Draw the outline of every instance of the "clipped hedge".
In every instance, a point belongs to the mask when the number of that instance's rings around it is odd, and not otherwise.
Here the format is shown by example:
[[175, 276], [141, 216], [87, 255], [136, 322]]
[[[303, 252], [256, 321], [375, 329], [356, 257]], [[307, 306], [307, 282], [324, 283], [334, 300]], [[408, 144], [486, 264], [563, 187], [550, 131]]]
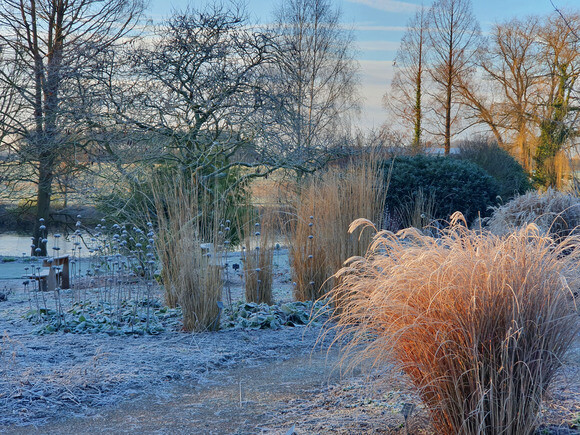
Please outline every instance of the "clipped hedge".
[[[393, 164], [390, 159], [382, 163], [385, 182], [389, 181], [386, 203], [387, 212], [396, 215], [397, 211], [408, 207], [409, 201], [413, 201], [418, 191], [422, 190], [425, 197], [433, 195], [435, 203], [432, 219], [448, 219], [456, 211], [460, 211], [470, 223], [481, 214], [482, 218], [489, 213], [488, 207], [497, 205], [500, 188], [498, 182], [478, 165], [469, 161], [446, 157], [418, 155], [396, 157]], [[394, 216], [395, 222], [398, 216]]]

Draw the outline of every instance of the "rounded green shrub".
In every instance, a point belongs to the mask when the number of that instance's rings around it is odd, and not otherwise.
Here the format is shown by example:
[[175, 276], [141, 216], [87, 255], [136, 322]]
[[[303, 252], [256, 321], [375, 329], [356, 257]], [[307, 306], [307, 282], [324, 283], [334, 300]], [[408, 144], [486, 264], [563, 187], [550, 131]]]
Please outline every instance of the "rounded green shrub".
[[464, 141], [459, 147], [460, 151], [456, 157], [463, 160], [468, 160], [476, 164], [482, 168], [498, 182], [499, 186], [499, 194], [505, 204], [515, 196], [523, 194], [528, 190], [532, 188], [529, 177], [519, 162], [504, 149], [499, 146], [496, 142], [492, 142], [485, 140]]
[[432, 198], [433, 205], [430, 219], [442, 219], [447, 220], [456, 211], [460, 211], [469, 223], [479, 216], [485, 216], [488, 212], [488, 207], [496, 205], [500, 189], [498, 182], [478, 165], [469, 161], [446, 157], [418, 155], [396, 157], [394, 161], [388, 160], [382, 163], [385, 181], [389, 183], [388, 188], [386, 202], [387, 221], [396, 222], [405, 222], [405, 217], [396, 215], [402, 210], [407, 210], [414, 207], [408, 203], [416, 200], [418, 192], [422, 192], [421, 197], [426, 198]]

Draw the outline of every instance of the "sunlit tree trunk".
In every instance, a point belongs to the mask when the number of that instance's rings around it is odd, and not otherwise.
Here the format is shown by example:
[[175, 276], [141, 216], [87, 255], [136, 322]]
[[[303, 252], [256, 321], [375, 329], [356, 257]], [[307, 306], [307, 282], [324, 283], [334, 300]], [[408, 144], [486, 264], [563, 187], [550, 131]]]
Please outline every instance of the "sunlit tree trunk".
[[473, 14], [470, 0], [436, 0], [429, 11], [429, 48], [431, 63], [430, 76], [434, 83], [434, 97], [441, 108], [435, 108], [435, 113], [441, 112], [440, 121], [443, 130], [435, 134], [442, 136], [445, 156], [450, 154], [451, 140], [454, 134], [453, 127], [458, 118], [457, 113], [458, 108], [462, 103], [459, 93], [461, 81], [465, 81], [467, 76], [471, 74], [474, 67], [474, 56], [480, 44], [480, 27]]
[[383, 97], [384, 106], [395, 119], [399, 123], [405, 128], [412, 129], [413, 134], [410, 143], [412, 153], [416, 154], [422, 151], [424, 125], [423, 120], [424, 86], [426, 35], [428, 25], [426, 9], [421, 8], [409, 22], [406, 31], [401, 40], [401, 44], [395, 58], [394, 65], [395, 72], [390, 89]]

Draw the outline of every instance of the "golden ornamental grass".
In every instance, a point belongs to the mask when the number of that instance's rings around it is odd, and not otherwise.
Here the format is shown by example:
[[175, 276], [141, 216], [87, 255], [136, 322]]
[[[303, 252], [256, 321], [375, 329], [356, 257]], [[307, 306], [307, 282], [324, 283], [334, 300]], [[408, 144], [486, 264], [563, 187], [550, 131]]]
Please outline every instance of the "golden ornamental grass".
[[246, 216], [246, 222], [244, 225], [244, 239], [245, 249], [243, 254], [245, 287], [245, 297], [247, 302], [264, 303], [272, 306], [273, 302], [272, 289], [273, 273], [274, 237], [275, 222], [272, 212], [268, 214], [264, 213], [260, 216], [256, 216], [256, 219], [251, 219], [250, 215]]
[[408, 200], [395, 210], [395, 214], [399, 217], [403, 228], [414, 227], [421, 230], [432, 225], [432, 223], [436, 214], [436, 205], [435, 196], [433, 192], [426, 194], [422, 188], [420, 188], [409, 196]]
[[289, 262], [291, 267], [294, 286], [294, 298], [299, 301], [317, 300], [325, 293], [324, 287], [329, 276], [327, 269], [326, 253], [322, 245], [323, 241], [318, 230], [318, 226], [323, 224], [322, 220], [316, 219], [314, 215], [319, 216], [318, 210], [323, 202], [316, 194], [316, 189], [311, 185], [301, 192], [296, 211], [296, 218], [291, 224], [289, 247]]
[[161, 276], [165, 291], [165, 299], [168, 306], [173, 307], [177, 305], [181, 306], [183, 314], [183, 326], [186, 331], [201, 331], [219, 329], [219, 311], [218, 302], [221, 298], [222, 288], [220, 251], [216, 249], [202, 249], [202, 244], [210, 243], [216, 248], [219, 228], [220, 204], [224, 202], [200, 200], [198, 194], [199, 190], [194, 177], [190, 179], [162, 177], [153, 185], [153, 191], [158, 223], [158, 236], [156, 240], [156, 247], [162, 267]]
[[[342, 309], [334, 315], [339, 339], [347, 339], [347, 350], [358, 359], [374, 358], [375, 364], [387, 366], [392, 363], [408, 375], [430, 413], [437, 434], [531, 434], [536, 426], [542, 398], [561, 364], [562, 358], [579, 331], [578, 315], [575, 310], [574, 294], [579, 286], [579, 238], [570, 237], [557, 244], [549, 237], [542, 235], [534, 224], [502, 237], [465, 229], [461, 214], [452, 216], [451, 226], [437, 239], [421, 234], [416, 229], [403, 230], [396, 234], [384, 231], [378, 233], [365, 257], [353, 258], [337, 275], [341, 277], [340, 284], [329, 293], [330, 298], [342, 300]], [[371, 224], [360, 219], [352, 226]]]
[[348, 229], [351, 222], [359, 217], [375, 221], [380, 221], [384, 209], [385, 189], [376, 159], [370, 154], [359, 163], [346, 168], [334, 168], [311, 180], [300, 192], [296, 207], [296, 218], [292, 225], [290, 241], [290, 262], [292, 269], [294, 286], [294, 296], [298, 301], [315, 300], [323, 296], [335, 284], [333, 276], [342, 266], [345, 260], [356, 255], [364, 255], [372, 238], [371, 231], [349, 234]]

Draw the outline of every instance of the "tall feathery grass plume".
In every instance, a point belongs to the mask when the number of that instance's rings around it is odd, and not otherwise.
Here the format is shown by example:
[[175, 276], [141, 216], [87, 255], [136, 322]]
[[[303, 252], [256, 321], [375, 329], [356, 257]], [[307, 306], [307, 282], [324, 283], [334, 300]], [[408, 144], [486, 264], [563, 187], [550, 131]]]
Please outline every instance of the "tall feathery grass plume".
[[295, 219], [291, 224], [289, 252], [294, 284], [294, 297], [299, 301], [320, 299], [335, 283], [334, 275], [342, 266], [344, 261], [355, 255], [364, 255], [372, 239], [372, 232], [347, 233], [350, 223], [357, 218], [366, 218], [376, 222], [382, 219], [386, 189], [383, 183], [378, 159], [370, 152], [361, 158], [361, 162], [342, 168], [331, 168], [321, 175], [313, 177], [300, 191], [295, 208]]
[[162, 269], [161, 277], [165, 292], [165, 301], [169, 307], [181, 306], [183, 313], [183, 328], [188, 331], [196, 331], [213, 330], [219, 327], [219, 311], [218, 302], [221, 298], [222, 289], [221, 268], [221, 251], [215, 248], [219, 246], [219, 221], [222, 201], [216, 200], [212, 201], [200, 196], [202, 191], [194, 174], [189, 178], [182, 176], [173, 177], [161, 176], [155, 182], [153, 191], [158, 227], [156, 246]]
[[[429, 237], [412, 228], [394, 234], [386, 231], [377, 232], [366, 256], [353, 258], [337, 274], [341, 279], [328, 296], [342, 301], [342, 309], [333, 316], [339, 340], [346, 340], [346, 351], [357, 360], [373, 359], [376, 365], [386, 367], [394, 363], [394, 367], [406, 373], [429, 411], [436, 434], [531, 434], [537, 425], [541, 401], [562, 363], [562, 358], [578, 334], [580, 327], [574, 297], [580, 284], [578, 266], [580, 258], [580, 238], [573, 236], [556, 243], [533, 224], [502, 237], [496, 235], [467, 230], [460, 214], [456, 214], [440, 239]], [[368, 221], [360, 220], [352, 226], [369, 225]]]
[[273, 278], [273, 261], [275, 245], [274, 236], [275, 238], [275, 219], [272, 211], [260, 213], [257, 211], [246, 213], [245, 222], [239, 226], [243, 229], [243, 241], [245, 248], [243, 254], [245, 289], [245, 297], [247, 302], [264, 303], [269, 305], [273, 304], [272, 288]]

